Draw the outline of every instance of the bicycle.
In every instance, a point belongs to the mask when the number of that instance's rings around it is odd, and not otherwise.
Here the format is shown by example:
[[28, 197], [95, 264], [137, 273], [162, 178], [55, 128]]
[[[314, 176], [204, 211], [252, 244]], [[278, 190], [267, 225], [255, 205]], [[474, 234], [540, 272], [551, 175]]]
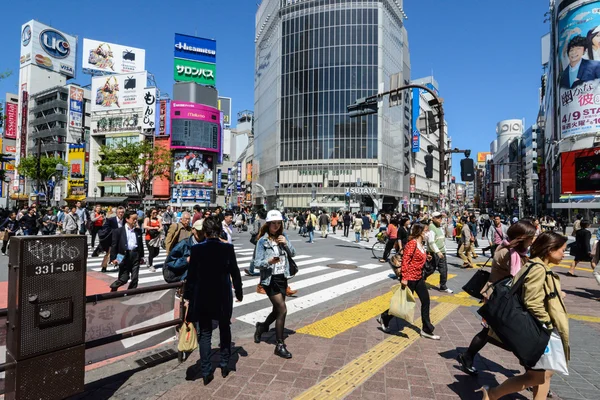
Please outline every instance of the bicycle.
[[376, 241], [374, 244], [371, 249], [372, 251], [373, 256], [379, 260], [382, 259], [384, 254], [386, 245], [387, 237], [386, 235], [378, 235], [380, 234], [376, 235]]

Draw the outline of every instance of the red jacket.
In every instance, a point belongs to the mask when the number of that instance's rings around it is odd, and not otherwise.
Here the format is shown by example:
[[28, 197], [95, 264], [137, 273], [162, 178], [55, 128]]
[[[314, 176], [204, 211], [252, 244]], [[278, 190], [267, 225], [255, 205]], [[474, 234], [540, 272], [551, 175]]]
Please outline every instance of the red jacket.
[[402, 260], [402, 264], [401, 271], [403, 280], [416, 281], [422, 279], [423, 274], [422, 270], [426, 260], [426, 253], [418, 249], [417, 242], [414, 238], [407, 243], [404, 249], [404, 254]]

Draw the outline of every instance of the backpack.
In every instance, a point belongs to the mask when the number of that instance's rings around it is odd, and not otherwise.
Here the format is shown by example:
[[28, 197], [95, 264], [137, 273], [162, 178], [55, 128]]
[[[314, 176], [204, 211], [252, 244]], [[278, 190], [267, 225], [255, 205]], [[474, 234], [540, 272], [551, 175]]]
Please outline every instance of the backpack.
[[307, 228], [313, 228], [313, 219], [312, 214], [309, 214], [307, 217]]

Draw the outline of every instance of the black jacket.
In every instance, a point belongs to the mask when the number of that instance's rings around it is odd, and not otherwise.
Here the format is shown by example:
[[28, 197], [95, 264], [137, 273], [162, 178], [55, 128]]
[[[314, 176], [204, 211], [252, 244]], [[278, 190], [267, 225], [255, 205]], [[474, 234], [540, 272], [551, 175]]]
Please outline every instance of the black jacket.
[[350, 226], [352, 221], [352, 219], [350, 215], [348, 214], [344, 214], [343, 219], [344, 226]]
[[5, 229], [9, 230], [12, 234], [14, 234], [18, 231], [19, 227], [19, 223], [16, 219], [12, 221], [9, 217], [5, 217], [7, 218], [0, 224], [0, 230], [5, 230]]
[[[105, 219], [105, 221], [98, 233], [100, 247], [106, 250], [112, 245], [112, 233], [118, 229], [119, 229], [117, 217], [110, 217], [112, 218]], [[122, 224], [125, 225], [125, 221], [122, 221]]]
[[591, 232], [586, 229], [581, 229], [576, 232], [575, 237], [575, 241], [577, 245], [576, 250], [577, 255], [579, 259], [586, 259], [591, 251], [590, 243], [591, 237]]
[[184, 297], [190, 301], [187, 319], [190, 322], [196, 322], [202, 319], [209, 319], [218, 320], [231, 318], [233, 304], [232, 289], [232, 281], [237, 299], [243, 299], [241, 275], [237, 263], [233, 245], [222, 242], [218, 239], [208, 239], [203, 242], [192, 246]]
[[29, 214], [24, 214], [19, 221], [21, 227], [25, 229], [31, 230], [35, 230], [37, 227], [37, 218], [35, 214], [32, 216]]
[[[118, 254], [125, 255], [127, 248], [127, 234], [126, 230], [127, 226], [125, 225], [118, 229], [113, 231], [112, 240], [112, 244], [110, 254], [110, 262], [114, 261], [117, 257]], [[142, 230], [139, 227], [134, 229], [137, 241], [137, 251], [140, 258], [144, 257], [144, 251]]]

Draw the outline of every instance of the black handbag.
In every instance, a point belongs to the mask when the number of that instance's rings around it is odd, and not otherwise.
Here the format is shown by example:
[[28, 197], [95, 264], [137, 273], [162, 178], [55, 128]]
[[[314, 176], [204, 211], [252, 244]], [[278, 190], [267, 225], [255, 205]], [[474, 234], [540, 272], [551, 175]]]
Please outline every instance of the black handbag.
[[484, 296], [480, 293], [489, 280], [490, 272], [481, 269], [477, 270], [470, 280], [462, 287], [463, 291], [464, 291], [473, 297], [483, 301]]
[[292, 257], [291, 252], [288, 246], [287, 245], [283, 247], [285, 252], [286, 252], [289, 266], [290, 273], [291, 277], [295, 276], [298, 272], [298, 266]]
[[513, 353], [525, 367], [532, 368], [544, 353], [550, 338], [550, 332], [544, 328], [543, 324], [529, 312], [523, 304], [521, 291], [525, 278], [533, 266], [542, 264], [532, 263], [515, 284], [511, 288], [512, 276], [502, 280], [494, 284], [494, 290], [489, 299], [478, 311], [499, 338]]

